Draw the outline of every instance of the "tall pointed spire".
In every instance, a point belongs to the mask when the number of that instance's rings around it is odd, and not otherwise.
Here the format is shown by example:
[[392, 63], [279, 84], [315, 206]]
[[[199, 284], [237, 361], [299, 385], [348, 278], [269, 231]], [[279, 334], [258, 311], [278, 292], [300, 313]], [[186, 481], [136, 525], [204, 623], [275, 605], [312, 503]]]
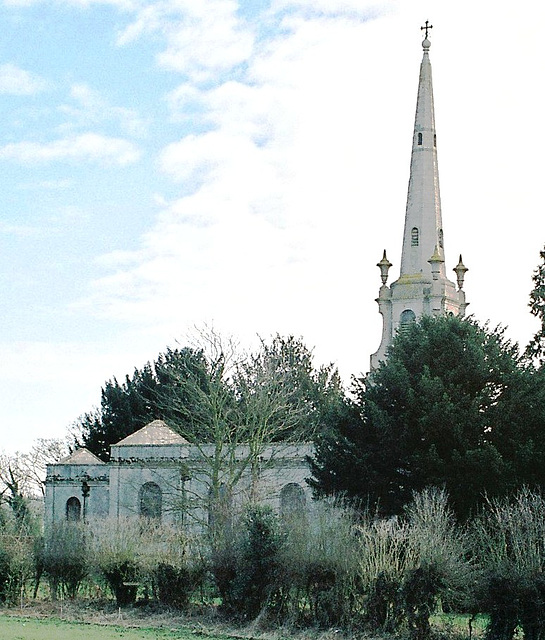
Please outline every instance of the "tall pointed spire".
[[463, 316], [467, 305], [462, 287], [466, 269], [461, 260], [455, 270], [458, 277], [458, 287], [446, 277], [444, 247], [440, 193], [431, 64], [429, 59], [430, 41], [427, 34], [432, 27], [426, 20], [422, 60], [420, 71], [413, 139], [400, 271], [400, 277], [388, 287], [386, 283], [388, 270], [391, 265], [386, 258], [386, 252], [378, 265], [381, 269], [382, 284], [377, 301], [383, 318], [383, 332], [380, 347], [371, 357], [371, 369], [375, 368], [386, 358], [387, 350], [396, 332], [423, 315], [437, 315], [448, 313]]
[[[428, 261], [438, 246], [439, 254], [444, 257], [441, 207], [437, 153], [437, 139], [436, 135], [431, 65], [429, 57], [430, 41], [426, 36], [422, 44], [424, 51], [420, 71], [412, 149], [409, 185], [407, 199], [400, 276], [422, 274], [431, 278], [431, 269]], [[440, 275], [445, 278], [445, 267], [442, 263]]]

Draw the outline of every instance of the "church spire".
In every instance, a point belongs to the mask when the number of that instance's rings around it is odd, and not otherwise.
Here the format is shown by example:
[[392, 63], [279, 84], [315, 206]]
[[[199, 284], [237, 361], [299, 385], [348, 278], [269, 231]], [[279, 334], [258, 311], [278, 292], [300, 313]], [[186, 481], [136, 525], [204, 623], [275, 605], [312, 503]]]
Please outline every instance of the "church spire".
[[371, 357], [371, 369], [375, 368], [385, 359], [388, 348], [396, 332], [423, 315], [437, 315], [449, 313], [463, 316], [467, 305], [462, 287], [466, 268], [461, 258], [456, 269], [458, 287], [446, 277], [437, 153], [437, 148], [431, 66], [429, 55], [431, 44], [428, 37], [431, 26], [427, 20], [424, 27], [423, 55], [420, 71], [413, 139], [400, 271], [400, 278], [387, 287], [388, 270], [391, 265], [385, 254], [378, 265], [381, 270], [382, 283], [377, 301], [383, 318], [383, 331], [380, 347]]
[[[437, 154], [437, 141], [435, 121], [431, 65], [429, 57], [430, 42], [428, 38], [428, 31], [431, 27], [426, 20], [426, 36], [422, 44], [424, 52], [420, 70], [412, 149], [409, 184], [407, 199], [401, 263], [401, 276], [421, 274], [428, 279], [432, 276], [429, 261], [437, 246], [440, 255], [444, 258], [442, 221]], [[444, 262], [441, 266], [440, 277], [445, 277]]]

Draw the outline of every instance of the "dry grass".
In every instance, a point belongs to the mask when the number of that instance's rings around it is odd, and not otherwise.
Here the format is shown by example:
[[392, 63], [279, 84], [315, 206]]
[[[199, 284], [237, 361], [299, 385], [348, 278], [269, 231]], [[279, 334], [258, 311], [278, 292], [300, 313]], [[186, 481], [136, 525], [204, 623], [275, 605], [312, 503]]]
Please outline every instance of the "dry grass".
[[[55, 620], [129, 629], [154, 629], [176, 633], [182, 631], [213, 640], [337, 640], [343, 637], [343, 633], [335, 629], [327, 630], [307, 630], [299, 632], [282, 628], [262, 630], [257, 623], [235, 628], [231, 625], [225, 624], [213, 610], [202, 611], [197, 615], [179, 614], [168, 609], [140, 607], [119, 610], [114, 607], [111, 602], [100, 604], [96, 602], [87, 602], [79, 600], [62, 602], [38, 601], [27, 602], [21, 607], [0, 609], [0, 616], [22, 617], [35, 620]], [[361, 634], [359, 638], [367, 640], [385, 640], [386, 636], [380, 636]]]

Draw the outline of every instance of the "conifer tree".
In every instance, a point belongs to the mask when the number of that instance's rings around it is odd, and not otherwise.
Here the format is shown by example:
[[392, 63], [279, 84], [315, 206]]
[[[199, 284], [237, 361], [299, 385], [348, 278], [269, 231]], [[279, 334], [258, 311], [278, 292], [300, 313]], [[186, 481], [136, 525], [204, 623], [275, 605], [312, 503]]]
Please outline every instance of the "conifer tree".
[[545, 362], [545, 248], [540, 252], [541, 262], [533, 273], [532, 279], [534, 286], [530, 294], [530, 300], [529, 305], [531, 313], [539, 319], [541, 326], [527, 346], [525, 352], [527, 356], [537, 359], [541, 367]]
[[356, 399], [349, 411], [339, 417], [336, 428], [319, 439], [313, 466], [313, 486], [318, 494], [341, 493], [377, 508], [386, 515], [400, 513], [415, 492], [432, 485], [446, 489], [459, 516], [464, 517], [479, 505], [486, 496], [501, 495], [525, 484], [532, 486], [545, 485], [545, 440], [542, 427], [545, 417], [545, 396], [542, 376], [519, 357], [517, 347], [505, 338], [503, 330], [479, 326], [474, 320], [451, 317], [425, 317], [396, 337], [385, 362], [375, 372], [355, 383]]

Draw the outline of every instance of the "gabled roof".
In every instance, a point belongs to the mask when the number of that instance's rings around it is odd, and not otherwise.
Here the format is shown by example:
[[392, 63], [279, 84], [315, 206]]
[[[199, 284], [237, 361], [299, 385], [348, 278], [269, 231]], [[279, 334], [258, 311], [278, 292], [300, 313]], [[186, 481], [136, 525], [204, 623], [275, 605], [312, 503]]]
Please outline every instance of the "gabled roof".
[[60, 460], [57, 464], [74, 465], [95, 465], [99, 464], [101, 465], [106, 464], [86, 448], [79, 448], [71, 454]]
[[148, 445], [167, 445], [188, 444], [188, 441], [167, 426], [165, 422], [161, 420], [155, 420], [134, 433], [121, 440], [115, 446]]

